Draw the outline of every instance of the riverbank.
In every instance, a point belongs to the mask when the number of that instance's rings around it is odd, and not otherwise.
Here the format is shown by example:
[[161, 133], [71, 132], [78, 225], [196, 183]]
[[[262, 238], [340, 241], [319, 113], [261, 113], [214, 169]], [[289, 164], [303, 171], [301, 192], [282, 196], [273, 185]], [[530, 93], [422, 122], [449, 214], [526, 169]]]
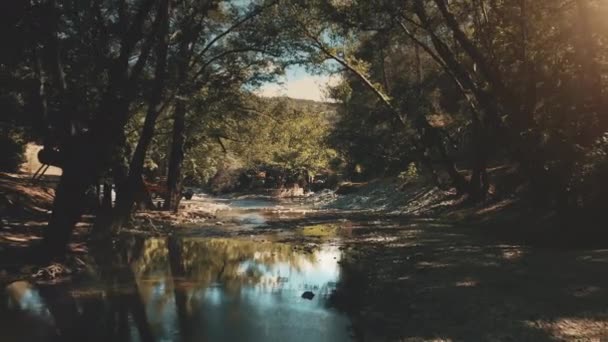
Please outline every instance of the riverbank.
[[[521, 196], [521, 188], [510, 191], [507, 197], [504, 190], [492, 188], [486, 200], [473, 203], [449, 190], [443, 190], [422, 182], [404, 182], [396, 178], [386, 178], [363, 183], [345, 184], [336, 191], [325, 190], [299, 198], [282, 198], [249, 194], [235, 194], [222, 197], [214, 197], [199, 192], [190, 200], [183, 200], [178, 214], [165, 211], [139, 211], [114, 240], [135, 236], [142, 238], [171, 236], [226, 237], [272, 235], [275, 240], [305, 245], [336, 239], [341, 242], [358, 243], [359, 232], [370, 232], [377, 235], [392, 234], [392, 228], [439, 224], [452, 227], [456, 230], [521, 245], [538, 246], [603, 247], [605, 239], [595, 234], [579, 234], [580, 230], [560, 230], [555, 213], [533, 206]], [[0, 265], [0, 279], [4, 273], [10, 280], [16, 276], [27, 276], [35, 257], [36, 245], [40, 243], [49, 217], [57, 178], [52, 175], [34, 183], [27, 174], [0, 174], [0, 213], [2, 228], [0, 232], [0, 253], [7, 262]], [[89, 252], [87, 239], [95, 217], [87, 213], [76, 227], [69, 248], [68, 260], [74, 265], [74, 258], [84, 258]], [[508, 183], [509, 168], [493, 169], [494, 177], [501, 177], [501, 184]]]
[[[298, 198], [274, 198], [270, 196], [235, 194], [219, 198], [198, 192], [192, 200], [184, 200], [179, 214], [163, 211], [139, 211], [123, 230], [123, 234], [135, 234], [149, 236], [165, 236], [175, 231], [182, 231], [196, 228], [197, 234], [223, 235], [257, 233], [265, 229], [251, 230], [255, 227], [299, 225], [306, 221], [311, 224], [354, 217], [395, 219], [403, 222], [414, 219], [425, 219], [470, 229], [474, 227], [489, 235], [503, 237], [520, 243], [557, 245], [561, 242], [586, 244], [599, 241], [594, 234], [578, 234], [574, 229], [562, 229], [554, 212], [531, 203], [522, 194], [526, 189], [517, 178], [515, 170], [508, 167], [490, 169], [492, 176], [500, 186], [491, 186], [489, 196], [483, 201], [474, 203], [450, 190], [443, 190], [422, 181], [405, 182], [397, 178], [379, 179], [364, 183], [345, 183], [336, 191], [324, 190]], [[0, 247], [7, 248], [13, 246], [23, 247], [39, 241], [50, 213], [54, 192], [53, 188], [57, 181], [56, 176], [46, 177], [38, 182], [32, 182], [28, 174], [0, 174], [0, 214], [2, 226], [0, 233]], [[247, 219], [235, 218], [235, 211], [231, 211], [230, 203], [254, 201], [268, 198], [270, 209], [260, 208], [262, 213], [249, 215], [245, 212], [236, 212]], [[86, 250], [86, 237], [95, 216], [83, 215], [83, 221], [78, 224], [70, 249], [76, 251]]]
[[[492, 189], [492, 194], [485, 201], [473, 204], [449, 190], [444, 190], [419, 182], [404, 183], [395, 178], [375, 180], [367, 183], [347, 184], [337, 191], [325, 190], [302, 198], [284, 199], [251, 195], [235, 195], [219, 198], [197, 193], [192, 200], [184, 200], [179, 214], [163, 211], [139, 211], [121, 234], [134, 234], [148, 236], [165, 236], [175, 231], [194, 229], [201, 235], [257, 234], [275, 226], [288, 227], [308, 223], [312, 225], [338, 219], [363, 218], [389, 218], [405, 222], [414, 219], [426, 219], [469, 227], [475, 226], [492, 235], [509, 235], [524, 242], [540, 241], [554, 222], [554, 217], [550, 212], [536, 209], [518, 197], [516, 192], [510, 197], [496, 196], [496, 189]], [[32, 182], [28, 175], [0, 174], [0, 214], [2, 226], [0, 233], [0, 248], [24, 248], [40, 241], [44, 227], [49, 218], [54, 192], [53, 188], [57, 181], [56, 177], [47, 177], [36, 183]], [[77, 253], [86, 251], [86, 241], [94, 216], [85, 214], [82, 221], [78, 224], [70, 250]], [[263, 198], [268, 199], [270, 208], [259, 208], [261, 213], [249, 214], [245, 212], [231, 211], [230, 203], [255, 201]]]

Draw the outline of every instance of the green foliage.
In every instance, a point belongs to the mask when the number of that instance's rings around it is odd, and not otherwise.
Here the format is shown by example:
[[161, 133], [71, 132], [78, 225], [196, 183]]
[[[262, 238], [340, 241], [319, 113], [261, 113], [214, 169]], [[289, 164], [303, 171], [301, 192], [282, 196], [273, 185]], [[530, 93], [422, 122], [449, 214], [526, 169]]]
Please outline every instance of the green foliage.
[[[297, 270], [316, 260], [318, 256], [316, 252], [304, 253], [295, 249], [291, 245], [250, 239], [222, 238], [207, 238], [203, 239], [191, 238], [185, 238], [176, 244], [175, 248], [168, 248], [166, 239], [149, 239], [145, 241], [141, 257], [135, 260], [133, 267], [136, 274], [140, 276], [148, 276], [157, 272], [169, 269], [172, 258], [180, 257], [179, 261], [184, 269], [182, 276], [186, 276], [193, 280], [195, 288], [206, 288], [215, 282], [221, 281], [224, 287], [228, 293], [237, 293], [246, 285], [256, 284], [263, 280], [264, 270], [277, 263], [287, 264]], [[243, 272], [243, 260], [249, 260], [247, 271]]]
[[[210, 177], [208, 182], [209, 188], [213, 193], [223, 193], [233, 191], [237, 189], [239, 185], [239, 179], [243, 170], [241, 162], [230, 156], [227, 156], [223, 158], [216, 158], [215, 161], [219, 161], [219, 164], [215, 167], [210, 169], [206, 169]], [[212, 170], [214, 174], [210, 174]]]
[[[586, 197], [584, 206], [602, 202], [588, 184], [604, 184], [597, 176], [603, 171], [602, 137], [608, 129], [606, 110], [608, 44], [604, 38], [608, 28], [603, 19], [608, 13], [608, 7], [603, 1], [511, 1], [421, 0], [402, 2], [390, 1], [330, 1], [286, 2], [283, 15], [291, 21], [291, 37], [308, 48], [302, 50], [310, 62], [320, 66], [328, 59], [342, 67], [343, 83], [330, 92], [339, 103], [339, 122], [331, 136], [332, 145], [348, 162], [350, 170], [360, 165], [369, 177], [407, 171], [410, 162], [425, 163], [424, 171], [445, 172], [457, 185], [459, 169], [475, 169], [482, 175], [487, 163], [504, 162], [517, 164], [534, 191], [550, 202], [565, 196], [567, 202], [576, 203]], [[434, 179], [442, 179], [441, 175], [432, 174]]]
[[[262, 166], [315, 173], [331, 168], [343, 168], [347, 176], [360, 168], [365, 178], [402, 174], [407, 178], [448, 173], [456, 185], [461, 169], [484, 171], [490, 163], [516, 163], [536, 192], [551, 200], [566, 193], [566, 202], [588, 206], [602, 201], [599, 192], [605, 165], [605, 134], [608, 130], [607, 101], [608, 44], [606, 39], [608, 6], [603, 0], [508, 1], [428, 0], [398, 1], [257, 1], [244, 2], [214, 1], [207, 2], [185, 1], [172, 6], [167, 37], [167, 79], [154, 137], [147, 152], [148, 169], [166, 170], [173, 141], [173, 115], [177, 103], [186, 107], [185, 137], [183, 173], [189, 182], [202, 184], [219, 175], [223, 184], [234, 182], [235, 170]], [[116, 160], [100, 163], [106, 170], [128, 162], [140, 138], [148, 101], [155, 82], [156, 45], [162, 41], [154, 32], [160, 2], [152, 1], [141, 17], [133, 15], [144, 2], [126, 2], [124, 12], [107, 2], [96, 2], [87, 7], [70, 0], [59, 4], [52, 2], [30, 2], [20, 5], [6, 35], [12, 39], [1, 58], [0, 108], [7, 128], [2, 137], [2, 166], [14, 171], [24, 140], [46, 141], [55, 147], [95, 133], [92, 146], [110, 146]], [[290, 64], [307, 65], [311, 71], [332, 71], [341, 75], [343, 82], [329, 90], [335, 105], [256, 97], [251, 93], [258, 86], [276, 78]], [[132, 32], [133, 44], [127, 43], [125, 26], [140, 17], [142, 32]], [[142, 72], [127, 81], [140, 60]], [[113, 73], [125, 66], [120, 78]]]
[[326, 139], [332, 128], [324, 112], [314, 112], [305, 107], [297, 108], [291, 101], [284, 99], [261, 100], [260, 105], [268, 108], [259, 108], [267, 114], [245, 122], [250, 125], [244, 133], [247, 137], [248, 144], [236, 147], [248, 166], [265, 165], [274, 166], [285, 169], [298, 170], [302, 169], [314, 173], [328, 167], [328, 162], [336, 156], [336, 152], [328, 147]]
[[190, 115], [202, 121], [192, 122], [189, 149], [186, 156], [185, 171], [190, 182], [206, 183], [212, 180], [213, 191], [225, 191], [236, 184], [239, 170], [272, 167], [287, 170], [305, 170], [313, 174], [328, 168], [330, 162], [338, 155], [328, 144], [327, 138], [332, 130], [333, 106], [312, 101], [294, 100], [283, 98], [261, 98], [245, 93], [235, 92], [233, 96], [210, 104], [192, 107]]
[[420, 173], [415, 163], [411, 162], [408, 166], [406, 170], [402, 172], [398, 175], [398, 179], [403, 183], [406, 184], [414, 182], [419, 181]]

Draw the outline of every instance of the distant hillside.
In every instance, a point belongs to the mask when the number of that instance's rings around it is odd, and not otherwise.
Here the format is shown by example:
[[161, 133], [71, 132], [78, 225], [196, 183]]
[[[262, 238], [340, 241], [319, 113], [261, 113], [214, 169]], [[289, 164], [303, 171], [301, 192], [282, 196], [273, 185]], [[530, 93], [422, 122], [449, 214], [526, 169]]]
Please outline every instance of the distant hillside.
[[335, 119], [337, 114], [338, 105], [337, 103], [325, 102], [303, 99], [296, 99], [284, 96], [280, 97], [271, 97], [266, 99], [281, 101], [288, 101], [290, 104], [299, 109], [317, 112], [324, 113], [327, 119], [332, 122], [336, 120]]

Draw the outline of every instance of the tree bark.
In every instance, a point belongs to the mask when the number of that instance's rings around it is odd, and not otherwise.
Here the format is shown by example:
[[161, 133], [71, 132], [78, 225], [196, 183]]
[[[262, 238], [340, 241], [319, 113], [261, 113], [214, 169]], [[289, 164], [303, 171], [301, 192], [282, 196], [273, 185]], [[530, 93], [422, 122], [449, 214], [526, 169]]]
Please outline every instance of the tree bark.
[[86, 189], [93, 181], [87, 177], [88, 170], [75, 163], [67, 164], [63, 169], [63, 172], [56, 190], [51, 217], [48, 225], [43, 234], [43, 250], [45, 255], [51, 257], [58, 257], [63, 255], [66, 251], [73, 228], [80, 219], [84, 208], [85, 193]]
[[122, 131], [128, 119], [129, 106], [135, 94], [134, 88], [128, 80], [136, 78], [141, 69], [129, 75], [129, 59], [137, 43], [143, 36], [143, 25], [153, 5], [154, 0], [145, 0], [141, 4], [130, 27], [125, 34], [121, 43], [120, 54], [110, 68], [110, 78], [94, 120], [91, 126], [90, 131], [79, 136], [70, 137], [61, 147], [62, 153], [65, 157], [65, 162], [53, 206], [53, 212], [47, 227], [44, 232], [43, 248], [49, 257], [59, 257], [65, 254], [71, 233], [82, 215], [86, 189], [97, 181], [111, 162], [113, 152], [119, 143]]
[[182, 164], [184, 159], [185, 129], [185, 117], [186, 111], [185, 104], [179, 99], [175, 106], [174, 111], [173, 139], [172, 141], [167, 180], [167, 186], [169, 194], [165, 201], [164, 208], [171, 211], [176, 212], [178, 211], [181, 198], [182, 188]]
[[[186, 27], [184, 30], [184, 36], [179, 46], [178, 53], [177, 81], [178, 87], [177, 95], [174, 107], [173, 118], [173, 126], [172, 141], [168, 167], [167, 186], [168, 194], [164, 204], [164, 209], [176, 212], [179, 210], [179, 205], [182, 195], [182, 164], [184, 159], [186, 136], [185, 128], [186, 104], [184, 100], [188, 78], [188, 72], [192, 55], [192, 51], [189, 47], [194, 37], [190, 32], [190, 28]], [[221, 35], [212, 40], [212, 42], [218, 40]]]
[[[475, 199], [483, 199], [489, 187], [486, 166], [489, 150], [492, 145], [485, 130], [490, 130], [497, 133], [500, 128], [497, 119], [498, 108], [492, 95], [481, 89], [476, 85], [473, 75], [458, 61], [456, 56], [453, 52], [436, 34], [431, 26], [431, 23], [421, 2], [417, 1], [415, 5], [415, 12], [430, 36], [437, 55], [430, 51], [422, 42], [414, 40], [423, 46], [440, 65], [446, 69], [468, 102], [471, 108], [471, 113], [473, 136], [473, 153], [472, 174], [467, 186], [467, 192]], [[483, 112], [483, 119], [478, 118], [480, 114], [479, 106]], [[469, 97], [467, 90], [473, 94], [475, 101]]]
[[131, 160], [125, 188], [117, 199], [116, 209], [113, 216], [112, 229], [114, 231], [118, 230], [130, 216], [135, 202], [145, 190], [142, 177], [144, 163], [146, 154], [154, 136], [156, 121], [161, 111], [167, 71], [168, 32], [169, 26], [168, 20], [169, 10], [169, 0], [162, 0], [159, 11], [161, 24], [161, 29], [159, 33], [159, 39], [156, 52], [157, 58], [154, 84], [149, 96], [149, 102], [143, 129], [134, 153]]

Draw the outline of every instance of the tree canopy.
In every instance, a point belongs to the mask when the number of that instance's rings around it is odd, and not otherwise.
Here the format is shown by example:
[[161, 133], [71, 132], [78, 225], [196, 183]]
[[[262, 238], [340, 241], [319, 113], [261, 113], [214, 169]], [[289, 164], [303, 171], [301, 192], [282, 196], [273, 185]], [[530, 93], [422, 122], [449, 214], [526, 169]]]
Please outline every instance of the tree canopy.
[[[584, 214], [600, 213], [608, 193], [608, 184], [602, 177], [606, 168], [606, 132], [608, 128], [606, 93], [608, 50], [607, 3], [599, 0], [523, 0], [293, 1], [289, 0], [217, 1], [127, 0], [76, 1], [38, 0], [16, 4], [3, 32], [8, 41], [0, 60], [2, 134], [9, 137], [2, 148], [3, 168], [15, 170], [23, 144], [31, 140], [45, 145], [41, 160], [64, 169], [46, 239], [50, 250], [61, 250], [84, 209], [77, 205], [92, 184], [114, 183], [119, 197], [111, 215], [115, 230], [129, 217], [142, 189], [145, 169], [156, 168], [166, 177], [170, 194], [164, 208], [178, 211], [184, 181], [204, 183], [229, 163], [248, 169], [264, 165], [314, 173], [329, 169], [348, 178], [356, 174], [366, 178], [395, 175], [411, 168], [412, 163], [435, 184], [479, 202], [495, 194], [489, 167], [505, 164], [514, 165], [532, 193], [561, 212]], [[333, 104], [301, 104], [292, 100], [260, 98], [255, 90], [295, 65], [307, 67], [311, 73], [332, 73], [340, 76], [342, 82], [328, 90]]]

